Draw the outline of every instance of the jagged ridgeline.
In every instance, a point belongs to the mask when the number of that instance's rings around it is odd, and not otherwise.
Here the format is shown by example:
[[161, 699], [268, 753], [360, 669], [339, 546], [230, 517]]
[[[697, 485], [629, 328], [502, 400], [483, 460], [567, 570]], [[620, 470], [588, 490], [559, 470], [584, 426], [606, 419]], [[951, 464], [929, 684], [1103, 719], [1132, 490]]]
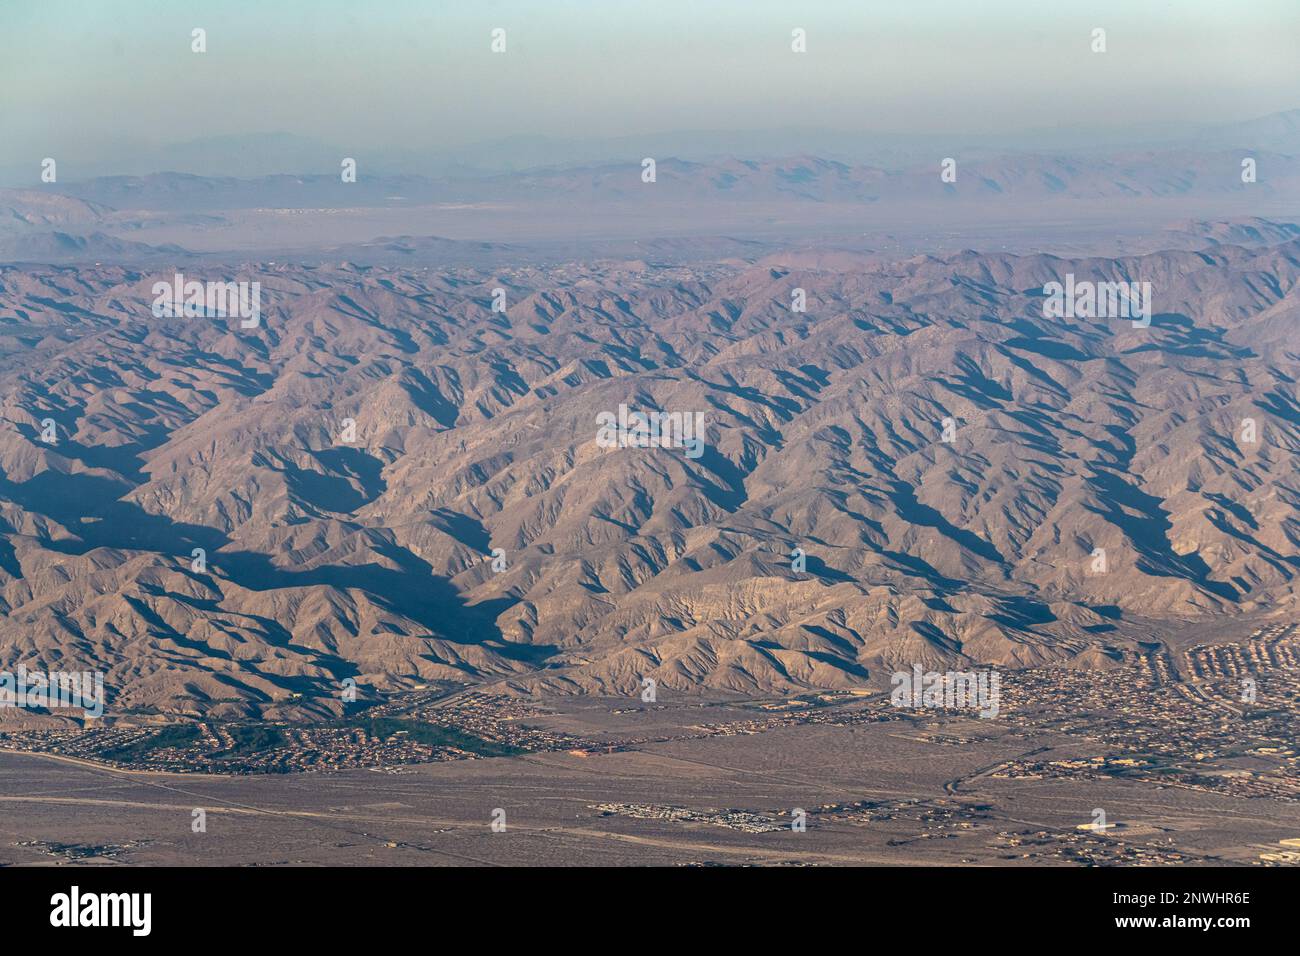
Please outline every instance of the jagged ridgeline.
[[[260, 282], [261, 321], [151, 313], [152, 287], [181, 268], [3, 267], [0, 283], [0, 665], [104, 671], [110, 707], [231, 717], [340, 714], [339, 684], [352, 677], [365, 695], [437, 682], [498, 684], [518, 693], [634, 693], [649, 676], [665, 688], [765, 692], [886, 685], [895, 666], [1039, 665], [1101, 666], [1185, 620], [1294, 609], [1298, 546], [1300, 244], [1295, 241], [1114, 259], [968, 254], [887, 261], [854, 254], [802, 252], [684, 266], [631, 261], [489, 269], [247, 263], [236, 273], [185, 266], [186, 278]], [[1044, 288], [1068, 275], [1100, 283], [1149, 283], [1150, 323], [1043, 310]], [[671, 424], [666, 442], [635, 437], [650, 418]]]

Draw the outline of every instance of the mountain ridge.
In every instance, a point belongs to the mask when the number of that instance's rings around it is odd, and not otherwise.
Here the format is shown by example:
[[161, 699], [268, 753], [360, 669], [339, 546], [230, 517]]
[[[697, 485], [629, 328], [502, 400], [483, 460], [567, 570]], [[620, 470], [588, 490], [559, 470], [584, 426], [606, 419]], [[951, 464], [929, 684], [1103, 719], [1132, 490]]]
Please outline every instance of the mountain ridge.
[[[629, 269], [599, 264], [497, 270], [248, 264], [263, 287], [264, 321], [251, 333], [221, 320], [154, 319], [148, 311], [154, 270], [105, 266], [0, 269], [0, 668], [22, 661], [105, 669], [115, 706], [232, 716], [336, 713], [344, 677], [377, 694], [432, 681], [497, 684], [515, 693], [636, 693], [647, 676], [669, 689], [764, 693], [880, 685], [895, 667], [1098, 665], [1191, 619], [1287, 613], [1300, 567], [1298, 289], [1300, 240], [1275, 245], [1092, 259], [977, 253], [799, 266], [779, 261]], [[1150, 281], [1155, 292], [1151, 328], [1116, 319], [1046, 319], [1042, 287], [1068, 272], [1097, 281]], [[708, 439], [697, 459], [676, 448], [599, 448], [595, 416], [620, 408], [705, 413]], [[806, 289], [807, 313], [790, 311], [792, 289]], [[58, 443], [40, 441], [43, 419], [55, 419]], [[1107, 573], [1090, 573], [1096, 547], [1107, 551]], [[1256, 420], [1258, 442], [1238, 440], [1246, 418]], [[505, 289], [506, 313], [491, 311], [495, 288]], [[192, 549], [205, 549], [206, 570], [191, 570]], [[346, 418], [356, 421], [356, 441], [340, 440]], [[806, 553], [805, 571], [791, 569], [794, 547]]]

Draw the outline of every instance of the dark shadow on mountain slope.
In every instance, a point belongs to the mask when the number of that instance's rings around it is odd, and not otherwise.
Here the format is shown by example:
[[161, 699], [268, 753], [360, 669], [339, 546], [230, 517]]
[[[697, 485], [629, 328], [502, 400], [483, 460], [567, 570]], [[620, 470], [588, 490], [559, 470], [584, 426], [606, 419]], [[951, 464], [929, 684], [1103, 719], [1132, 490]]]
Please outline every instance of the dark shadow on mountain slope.
[[1123, 427], [1116, 425], [1106, 425], [1103, 430], [1114, 440], [1114, 446], [1108, 442], [1095, 441], [1093, 446], [1112, 455], [1115, 461], [1108, 463], [1111, 467], [1122, 469], [1127, 469], [1136, 453], [1136, 440]]
[[955, 654], [960, 654], [962, 646], [958, 640], [946, 634], [934, 624], [922, 620], [909, 623], [909, 628], [931, 643]]
[[34, 303], [69, 316], [94, 320], [95, 325], [112, 326], [116, 324], [116, 320], [80, 307], [71, 303], [29, 294], [25, 296], [25, 301]]
[[869, 670], [855, 660], [842, 658], [822, 651], [805, 651], [805, 656], [828, 665], [836, 669], [865, 681], [869, 678]]
[[944, 593], [952, 593], [964, 587], [965, 582], [947, 577], [922, 559], [913, 555], [884, 548], [880, 543], [887, 537], [880, 523], [847, 507], [848, 494], [836, 490], [824, 489], [824, 493], [835, 503], [837, 511], [850, 518], [859, 526], [873, 532], [875, 536], [860, 531], [859, 536], [865, 545], [891, 562], [900, 570], [909, 575], [924, 579], [932, 589]]
[[[209, 556], [209, 562], [242, 587], [256, 592], [285, 588], [319, 586], [363, 591], [380, 606], [416, 622], [435, 636], [457, 644], [486, 645], [498, 652], [507, 647], [496, 621], [499, 615], [518, 603], [518, 598], [502, 598], [468, 606], [448, 579], [433, 574], [429, 565], [404, 552], [410, 560], [399, 570], [375, 564], [355, 565], [331, 565], [298, 571], [292, 571], [274, 566], [267, 555], [250, 552], [232, 552]], [[382, 555], [392, 559], [392, 553]]]
[[340, 446], [309, 452], [322, 467], [323, 471], [300, 467], [293, 462], [278, 458], [274, 461], [259, 457], [254, 457], [254, 464], [270, 468], [282, 474], [291, 497], [317, 510], [343, 514], [349, 514], [378, 498], [387, 488], [382, 476], [383, 462], [360, 449]]
[[913, 576], [922, 578], [941, 595], [949, 595], [968, 590], [968, 583], [962, 580], [950, 578], [919, 557], [903, 552], [882, 549], [878, 552], [885, 558], [894, 563], [900, 569]]
[[1100, 510], [1086, 506], [1122, 531], [1138, 553], [1137, 567], [1143, 572], [1159, 576], [1178, 577], [1192, 581], [1207, 591], [1229, 601], [1237, 601], [1240, 593], [1232, 585], [1212, 580], [1207, 563], [1198, 554], [1179, 555], [1174, 552], [1167, 536], [1172, 526], [1159, 500], [1128, 483], [1117, 473], [1094, 466], [1087, 482], [1103, 506]]
[[1006, 415], [1023, 426], [1026, 430], [1011, 433], [1012, 437], [1029, 448], [1044, 453], [1045, 459], [1034, 462], [1036, 468], [1053, 475], [1064, 475], [1066, 470], [1057, 460], [1061, 452], [1059, 427], [1052, 415], [1045, 413], [1037, 408], [1030, 408], [1022, 410], [1007, 410]]
[[4, 533], [0, 531], [0, 570], [4, 571], [15, 578], [22, 578], [22, 573], [21, 567], [16, 557], [16, 552], [13, 546]]
[[259, 372], [223, 355], [190, 347], [181, 355], [159, 354], [155, 360], [182, 370], [191, 375], [196, 368], [221, 374], [226, 378], [224, 385], [244, 397], [253, 398], [265, 392], [274, 385], [275, 375], [271, 372]]
[[[768, 408], [781, 422], [788, 422], [801, 411], [797, 403], [785, 398], [769, 396], [755, 387], [743, 385], [735, 381], [734, 377], [728, 374], [726, 383], [710, 381], [688, 369], [686, 373], [687, 377], [711, 389], [743, 399], [753, 404]], [[739, 417], [747, 417], [718, 402], [718, 406]], [[754, 427], [762, 431], [771, 431], [766, 427], [756, 423]]]
[[1162, 313], [1152, 315], [1150, 331], [1155, 331], [1154, 341], [1129, 350], [1122, 354], [1132, 354], [1149, 351], [1156, 351], [1191, 357], [1223, 359], [1244, 359], [1251, 355], [1250, 349], [1234, 346], [1224, 338], [1227, 330], [1197, 326], [1191, 318], [1180, 313]]
[[815, 555], [809, 554], [806, 557], [806, 569], [807, 573], [827, 581], [839, 583], [853, 583], [856, 579], [841, 570], [828, 566], [823, 559]]
[[417, 408], [434, 419], [441, 427], [448, 429], [453, 428], [459, 416], [459, 408], [444, 395], [438, 386], [418, 369], [410, 368], [404, 371], [398, 382]]
[[1013, 395], [1009, 390], [986, 375], [976, 362], [967, 355], [959, 353], [955, 358], [955, 365], [961, 374], [960, 381], [964, 387], [996, 404], [1013, 400]]
[[638, 371], [653, 371], [659, 368], [659, 364], [647, 357], [642, 355], [639, 348], [620, 344], [608, 343], [603, 346], [603, 351], [613, 357], [618, 363], [620, 368], [625, 371], [634, 373]]
[[485, 554], [490, 552], [490, 532], [477, 520], [444, 507], [436, 509], [432, 513], [433, 523], [441, 530], [460, 543], [474, 550]]
[[819, 388], [824, 388], [829, 385], [831, 377], [830, 373], [826, 370], [812, 364], [805, 364], [798, 367], [798, 370], [802, 372], [817, 383]]
[[1293, 424], [1300, 424], [1300, 405], [1291, 396], [1279, 391], [1268, 393], [1258, 400], [1254, 402], [1255, 406], [1270, 414]]
[[417, 354], [419, 349], [408, 332], [381, 322], [377, 313], [363, 307], [346, 294], [337, 294], [336, 299], [345, 309], [335, 309], [340, 314], [354, 319], [377, 330], [384, 336], [390, 339], [399, 350], [407, 354]]
[[855, 660], [858, 648], [848, 639], [832, 632], [826, 628], [819, 625], [801, 624], [800, 628], [820, 638], [835, 647], [851, 660]]
[[685, 459], [689, 463], [694, 462], [719, 480], [720, 484], [713, 482], [700, 470], [691, 470], [694, 477], [699, 481], [706, 498], [726, 511], [734, 513], [749, 498], [744, 485], [745, 474], [728, 459], [706, 444], [700, 456], [696, 459]]
[[332, 509], [338, 511], [352, 511], [377, 499], [388, 489], [382, 477], [383, 462], [359, 448], [344, 446], [336, 446], [313, 452], [313, 456], [326, 470], [331, 478], [343, 477], [354, 500], [347, 507]]
[[531, 644], [510, 642], [483, 644], [499, 657], [535, 668], [549, 667], [548, 660], [559, 652], [560, 648], [556, 645]]
[[889, 496], [900, 517], [912, 524], [933, 528], [967, 550], [989, 561], [1004, 565], [1005, 560], [993, 544], [980, 538], [972, 532], [954, 526], [938, 510], [917, 501], [913, 487], [904, 482], [893, 479]]
[[[151, 597], [162, 598], [208, 614], [220, 615], [226, 621], [250, 621], [263, 642], [269, 645], [293, 651], [318, 666], [330, 672], [331, 678], [336, 683], [346, 677], [358, 677], [361, 669], [354, 663], [318, 648], [295, 645], [293, 634], [278, 621], [244, 611], [233, 611], [223, 607], [214, 599], [202, 599], [149, 584], [139, 584], [139, 591]], [[206, 587], [215, 587], [216, 583], [207, 574], [199, 575], [181, 569], [186, 576], [199, 580]], [[174, 640], [178, 636], [163, 622], [163, 626]], [[302, 678], [309, 682], [313, 678]]]
[[304, 469], [291, 464], [282, 470], [290, 496], [319, 510], [339, 513], [349, 513], [364, 503], [365, 499], [345, 478]]
[[1004, 626], [1020, 630], [1031, 630], [1036, 626], [1053, 623], [1059, 619], [1046, 604], [1027, 597], [1014, 595], [997, 598], [999, 611], [985, 615], [986, 618]]
[[1063, 400], [1068, 400], [1069, 392], [1064, 386], [1031, 360], [1006, 348], [998, 347], [996, 351], [1024, 373], [1042, 384], [1047, 388], [1054, 392]]
[[118, 500], [132, 489], [129, 484], [90, 474], [69, 474], [48, 470], [19, 485], [0, 477], [0, 496], [13, 501], [28, 511], [52, 518], [82, 540], [43, 540], [43, 546], [59, 553], [79, 555], [99, 547], [162, 552], [166, 554], [188, 554], [193, 547], [203, 547], [211, 553], [226, 542], [221, 533], [207, 527], [174, 523], [171, 519], [146, 513], [136, 503]]
[[714, 410], [741, 423], [753, 432], [755, 436], [766, 445], [773, 448], [780, 449], [783, 445], [783, 436], [781, 432], [758, 420], [728, 405], [712, 395], [707, 395], [706, 400]]
[[807, 380], [794, 374], [789, 369], [773, 369], [772, 374], [786, 390], [805, 402], [811, 404], [815, 399], [816, 394], [821, 391], [822, 386], [815, 380]]
[[364, 591], [379, 605], [416, 622], [430, 632], [455, 643], [492, 645], [497, 652], [518, 657], [536, 654], [505, 643], [495, 622], [498, 615], [519, 602], [509, 597], [468, 606], [447, 578], [434, 575], [430, 565], [394, 545], [380, 543], [374, 550], [398, 566], [398, 570], [377, 565], [333, 565], [295, 572], [275, 567], [267, 555], [250, 552], [217, 553], [228, 543], [222, 532], [203, 526], [178, 523], [164, 516], [149, 514], [133, 502], [117, 500], [130, 486], [94, 476], [45, 472], [20, 486], [0, 477], [0, 494], [29, 510], [49, 517], [72, 530], [81, 540], [42, 541], [47, 550], [78, 556], [98, 548], [155, 552], [175, 559], [179, 567], [188, 567], [190, 551], [197, 546], [206, 549], [210, 568], [218, 569], [237, 585], [251, 591], [319, 585]]
[[[59, 425], [59, 440], [52, 444], [41, 443], [38, 430], [27, 425], [20, 425], [19, 430], [32, 444], [67, 460], [81, 462], [84, 466], [115, 472], [132, 484], [138, 484], [148, 479], [141, 471], [140, 452], [157, 445], [128, 445], [114, 446], [84, 445], [64, 436], [64, 429]], [[166, 441], [167, 431], [160, 427], [156, 436], [162, 439], [158, 444]]]
[[[1288, 563], [1300, 566], [1300, 556], [1285, 557], [1251, 535], [1239, 530], [1228, 521], [1222, 512], [1216, 509], [1210, 509], [1205, 512], [1205, 517], [1214, 527], [1227, 536], [1237, 539], [1258, 553], [1259, 558], [1272, 567], [1286, 580], [1290, 580], [1294, 575], [1294, 569], [1287, 566]], [[1245, 593], [1252, 589], [1248, 586], [1242, 586], [1239, 581], [1238, 586]]]
[[1045, 338], [1029, 338], [1020, 337], [1008, 340], [1004, 344], [1006, 348], [1025, 351], [1058, 361], [1067, 362], [1085, 362], [1091, 360], [1090, 356], [1067, 343]]
[[912, 316], [917, 325], [910, 325], [900, 319], [891, 316], [876, 314], [869, 314], [867, 318], [859, 317], [865, 313], [855, 310], [849, 316], [855, 327], [862, 331], [877, 335], [890, 334], [905, 337], [915, 332], [919, 328], [934, 324], [923, 320], [922, 316]]
[[[869, 678], [869, 671], [855, 660], [855, 648], [821, 628], [816, 628], [803, 625], [804, 629], [824, 638], [829, 638], [845, 648], [846, 657], [825, 651], [795, 648], [809, 659], [823, 663], [835, 669], [859, 678], [865, 681]], [[757, 650], [761, 651], [768, 660], [776, 662], [773, 652], [791, 649], [775, 641], [765, 640], [751, 640], [750, 645]], [[782, 666], [782, 675], [790, 676]]]
[[[201, 641], [192, 639], [176, 630], [151, 608], [140, 599], [127, 595], [122, 595], [123, 600], [141, 620], [151, 627], [155, 635], [165, 638], [180, 646], [194, 651], [206, 657], [215, 658], [229, 662], [233, 659], [230, 653]], [[166, 597], [170, 597], [170, 593], [160, 589], [149, 589]], [[155, 649], [155, 653], [161, 656], [161, 652]]]

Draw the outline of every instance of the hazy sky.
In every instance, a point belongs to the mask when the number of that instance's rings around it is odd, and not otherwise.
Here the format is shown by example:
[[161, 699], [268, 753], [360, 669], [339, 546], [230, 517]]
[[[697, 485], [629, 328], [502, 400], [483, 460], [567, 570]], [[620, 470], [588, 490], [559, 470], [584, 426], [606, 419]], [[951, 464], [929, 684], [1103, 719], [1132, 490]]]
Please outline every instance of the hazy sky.
[[[801, 126], [911, 133], [980, 133], [1080, 124], [1117, 125], [1243, 119], [1300, 105], [1300, 3], [1295, 0], [1102, 0], [1086, 3], [1045, 0], [542, 0], [523, 2], [409, 0], [0, 0], [0, 166], [27, 163], [47, 155], [97, 159], [210, 136], [281, 131], [317, 138], [347, 151], [387, 148], [436, 149], [518, 135], [591, 138], [665, 130], [733, 130]], [[1090, 53], [1090, 30], [1106, 28], [1108, 53]], [[192, 28], [207, 29], [208, 53], [190, 53]], [[507, 53], [490, 53], [490, 30], [507, 29]], [[807, 54], [789, 50], [793, 27], [807, 29]]]

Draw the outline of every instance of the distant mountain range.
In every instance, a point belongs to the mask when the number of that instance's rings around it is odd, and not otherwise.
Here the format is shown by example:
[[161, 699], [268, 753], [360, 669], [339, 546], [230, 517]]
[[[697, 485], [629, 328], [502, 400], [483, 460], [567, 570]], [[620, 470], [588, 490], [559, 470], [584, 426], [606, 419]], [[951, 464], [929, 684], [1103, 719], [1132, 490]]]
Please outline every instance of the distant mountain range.
[[[1216, 235], [1169, 235], [1167, 243], [1130, 249], [1183, 248], [1218, 242], [1281, 242], [1288, 223], [1300, 222], [1300, 157], [1253, 151], [1255, 181], [1243, 182], [1240, 152], [1164, 152], [1062, 155], [1019, 154], [969, 160], [955, 156], [955, 182], [941, 178], [940, 159], [896, 170], [811, 156], [693, 162], [666, 157], [656, 159], [653, 182], [643, 182], [642, 158], [635, 154], [618, 163], [546, 168], [502, 175], [446, 178], [374, 175], [362, 164], [356, 183], [343, 183], [338, 175], [280, 175], [248, 179], [169, 173], [104, 178], [0, 192], [0, 262], [157, 262], [201, 244], [196, 254], [276, 251], [283, 259], [319, 261], [321, 255], [387, 265], [421, 258], [484, 266], [508, 262], [522, 244], [550, 243], [525, 257], [535, 263], [556, 261], [565, 236], [623, 242], [723, 236], [742, 257], [812, 239], [854, 248], [935, 249], [936, 237], [980, 230], [983, 223], [1034, 224], [1027, 234], [1040, 234], [1079, 217], [1098, 224], [1107, 212], [1141, 231], [1164, 233], [1190, 222], [1265, 224], [1257, 237], [1246, 231]], [[468, 238], [477, 245], [447, 246], [447, 240]], [[717, 243], [704, 257], [723, 255]], [[588, 257], [588, 250], [573, 247], [576, 258]]]
[[[969, 161], [956, 156], [956, 182], [940, 181], [940, 155], [927, 164], [894, 170], [807, 155], [769, 160], [739, 159], [691, 162], [667, 156], [656, 157], [655, 183], [642, 182], [642, 155], [633, 155], [618, 163], [538, 169], [496, 176], [465, 178], [369, 175], [362, 166], [357, 183], [343, 183], [338, 174], [281, 175], [248, 179], [168, 173], [126, 177], [109, 177], [52, 187], [48, 192], [87, 204], [80, 209], [51, 210], [49, 215], [101, 217], [106, 210], [203, 211], [265, 207], [306, 208], [483, 202], [720, 201], [787, 201], [855, 203], [1061, 198], [1088, 200], [1245, 194], [1261, 197], [1300, 197], [1300, 157], [1256, 151], [1249, 154], [1256, 160], [1258, 182], [1243, 183], [1240, 152], [1193, 154], [1150, 153], [1084, 157], [1027, 154]], [[44, 214], [49, 196], [27, 190], [0, 192], [7, 219], [28, 222]]]
[[[79, 168], [75, 180], [116, 175], [139, 176], [166, 169], [208, 177], [257, 178], [282, 174], [332, 174], [343, 157], [352, 156], [373, 175], [469, 178], [552, 166], [599, 165], [647, 156], [676, 157], [696, 162], [711, 162], [738, 156], [766, 160], [797, 155], [818, 155], [851, 165], [874, 165], [893, 170], [929, 164], [946, 155], [983, 160], [1009, 154], [1047, 154], [1090, 155], [1123, 152], [1261, 152], [1300, 156], [1300, 108], [1244, 120], [1199, 124], [1177, 123], [1108, 128], [1061, 125], [1000, 134], [947, 133], [923, 135], [871, 130], [842, 130], [792, 127], [762, 130], [674, 130], [618, 137], [512, 136], [488, 142], [421, 151], [382, 146], [358, 148], [279, 131], [209, 137], [145, 148]], [[18, 187], [34, 184], [37, 168], [0, 168], [0, 184]]]

